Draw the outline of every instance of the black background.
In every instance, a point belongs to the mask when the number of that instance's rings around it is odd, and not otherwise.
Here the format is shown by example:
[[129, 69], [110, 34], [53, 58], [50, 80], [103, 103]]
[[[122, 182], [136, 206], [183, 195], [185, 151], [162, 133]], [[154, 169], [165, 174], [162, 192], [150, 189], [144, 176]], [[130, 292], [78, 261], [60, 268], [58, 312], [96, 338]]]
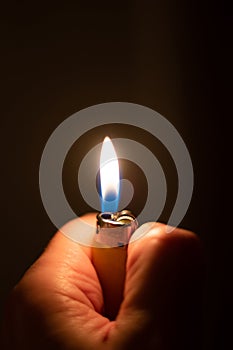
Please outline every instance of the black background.
[[[198, 233], [204, 243], [207, 265], [207, 282], [204, 317], [205, 323], [205, 337], [204, 344], [206, 349], [226, 349], [226, 315], [230, 302], [229, 280], [231, 264], [226, 260], [230, 255], [231, 217], [227, 213], [227, 202], [230, 197], [228, 176], [232, 160], [230, 142], [230, 120], [232, 116], [230, 105], [230, 92], [232, 56], [232, 11], [227, 3], [222, 2], [217, 5], [192, 2], [159, 1], [155, 2], [131, 1], [112, 3], [96, 2], [90, 3], [78, 2], [48, 3], [23, 1], [10, 3], [1, 8], [1, 172], [1, 204], [0, 305], [2, 310], [6, 296], [28, 267], [39, 255], [56, 230], [50, 221], [43, 207], [39, 194], [38, 173], [40, 158], [47, 139], [56, 127], [71, 114], [91, 105], [113, 101], [124, 101], [145, 105], [159, 112], [173, 124], [182, 136], [189, 150], [194, 167], [195, 185], [192, 202], [181, 225]], [[149, 146], [160, 149], [159, 158], [170, 180], [170, 199], [167, 210], [160, 219], [165, 221], [174, 200], [176, 191], [176, 181], [172, 174], [174, 166], [163, 159], [168, 156], [156, 140], [149, 139], [145, 134], [140, 141]], [[64, 172], [64, 183], [69, 197], [74, 207], [79, 207], [79, 214], [89, 209], [72, 197], [72, 166], [68, 164]], [[82, 151], [101, 141], [107, 130], [93, 130], [83, 141]], [[124, 129], [112, 129], [112, 137], [124, 137]], [[137, 135], [136, 130], [127, 130], [128, 135]], [[140, 210], [140, 194], [136, 201]]]

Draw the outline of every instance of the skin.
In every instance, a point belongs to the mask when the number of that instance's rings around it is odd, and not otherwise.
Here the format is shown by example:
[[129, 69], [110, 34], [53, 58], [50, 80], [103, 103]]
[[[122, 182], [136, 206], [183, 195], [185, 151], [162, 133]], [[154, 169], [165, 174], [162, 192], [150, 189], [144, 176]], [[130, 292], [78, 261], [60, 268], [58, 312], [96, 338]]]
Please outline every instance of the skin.
[[[128, 253], [124, 294], [124, 298], [116, 319], [112, 321], [103, 316], [104, 300], [97, 274], [92, 262], [92, 255], [91, 248], [83, 247], [65, 237], [61, 232], [57, 232], [40, 258], [31, 266], [22, 279], [14, 289], [7, 304], [1, 339], [3, 344], [1, 349], [9, 350], [14, 349], [87, 350], [91, 349], [106, 350], [154, 349], [158, 350], [177, 349], [200, 349], [200, 340], [202, 281], [203, 269], [201, 245], [196, 235], [186, 230], [176, 229], [170, 234], [165, 233], [166, 225], [154, 223], [146, 235], [128, 246]], [[94, 224], [95, 220], [95, 214], [88, 214], [83, 218], [88, 222]]]

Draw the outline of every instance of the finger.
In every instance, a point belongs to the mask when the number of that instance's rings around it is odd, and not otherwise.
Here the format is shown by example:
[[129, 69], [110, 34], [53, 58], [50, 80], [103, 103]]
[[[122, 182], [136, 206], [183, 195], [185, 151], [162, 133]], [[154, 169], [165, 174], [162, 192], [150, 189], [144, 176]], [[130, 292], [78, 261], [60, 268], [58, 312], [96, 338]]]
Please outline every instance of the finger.
[[117, 327], [112, 330], [111, 336], [117, 340], [119, 346], [124, 349], [136, 346], [142, 347], [146, 340], [151, 339], [151, 348], [174, 349], [179, 343], [179, 349], [196, 349], [199, 341], [200, 329], [202, 278], [202, 258], [200, 242], [193, 233], [176, 228], [172, 233], [166, 234], [166, 225], [154, 224], [153, 228], [142, 238], [129, 245], [128, 250], [127, 271], [124, 298], [117, 320]]
[[[44, 285], [46, 277], [46, 286], [56, 289], [73, 298], [79, 298], [82, 302], [100, 313], [103, 306], [103, 300], [101, 288], [97, 277], [96, 272], [91, 263], [91, 247], [83, 246], [71, 240], [62, 234], [62, 228], [52, 239], [42, 256], [37, 261], [27, 273], [27, 277], [29, 284], [31, 278], [40, 280], [39, 271], [42, 276], [42, 271], [46, 270], [46, 275], [42, 277]], [[95, 220], [95, 214], [87, 214], [80, 219], [92, 227]], [[79, 219], [75, 219], [67, 224], [74, 231], [79, 229]]]
[[[62, 348], [62, 344], [66, 344], [67, 348], [77, 348], [77, 344], [83, 349], [93, 348], [102, 343], [105, 338], [109, 328], [110, 324], [109, 320], [101, 316], [101, 310], [103, 306], [103, 299], [101, 287], [98, 280], [96, 272], [90, 260], [90, 248], [81, 246], [66, 237], [59, 231], [53, 238], [44, 253], [27, 272], [15, 289], [12, 295], [8, 312], [9, 317], [5, 326], [7, 330], [6, 342], [14, 345], [8, 348], [18, 348], [19, 343], [25, 349], [37, 349], [46, 348], [53, 349], [52, 344], [57, 348]], [[93, 222], [94, 216], [90, 215], [84, 218], [89, 222]], [[87, 338], [87, 334], [93, 335]]]

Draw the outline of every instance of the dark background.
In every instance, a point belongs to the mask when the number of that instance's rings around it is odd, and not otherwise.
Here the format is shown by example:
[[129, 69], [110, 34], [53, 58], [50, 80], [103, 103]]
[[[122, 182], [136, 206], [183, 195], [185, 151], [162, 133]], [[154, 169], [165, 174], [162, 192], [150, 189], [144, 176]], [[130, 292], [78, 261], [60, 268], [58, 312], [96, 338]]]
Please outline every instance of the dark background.
[[[159, 112], [173, 124], [182, 136], [189, 150], [194, 167], [195, 185], [192, 202], [181, 225], [198, 233], [204, 243], [207, 266], [207, 279], [204, 318], [204, 349], [225, 349], [227, 332], [226, 313], [230, 303], [229, 281], [231, 274], [230, 256], [231, 216], [227, 216], [228, 176], [232, 160], [230, 154], [230, 120], [232, 116], [230, 105], [230, 92], [232, 57], [232, 10], [226, 2], [208, 5], [189, 2], [161, 1], [154, 2], [130, 1], [114, 4], [99, 2], [88, 3], [80, 2], [48, 3], [23, 1], [10, 3], [1, 8], [1, 144], [2, 153], [1, 208], [0, 301], [1, 313], [6, 296], [32, 262], [37, 258], [56, 229], [49, 220], [41, 202], [38, 183], [38, 173], [40, 158], [47, 139], [56, 127], [69, 116], [79, 110], [94, 104], [113, 101], [125, 101], [145, 105]], [[140, 138], [145, 145], [159, 149], [159, 158], [168, 176], [170, 201], [160, 220], [165, 221], [174, 200], [177, 187], [174, 166], [161, 145], [156, 141], [131, 129], [126, 132]], [[89, 209], [72, 196], [72, 166], [68, 164], [64, 171], [64, 182], [68, 197], [79, 214]], [[94, 130], [83, 137], [79, 155], [94, 144], [100, 142], [108, 130]], [[136, 191], [135, 210], [139, 210], [145, 198]], [[126, 131], [119, 128], [110, 129], [113, 137], [124, 137]]]

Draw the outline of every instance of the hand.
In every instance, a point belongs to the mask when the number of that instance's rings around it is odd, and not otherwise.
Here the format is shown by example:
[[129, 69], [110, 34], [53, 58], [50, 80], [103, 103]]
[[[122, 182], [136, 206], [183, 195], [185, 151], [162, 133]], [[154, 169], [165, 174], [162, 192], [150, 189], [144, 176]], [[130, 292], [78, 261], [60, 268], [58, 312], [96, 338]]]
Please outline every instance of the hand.
[[[45, 251], [26, 273], [13, 291], [8, 303], [1, 338], [4, 350], [18, 349], [31, 350], [41, 349], [72, 350], [104, 349], [109, 350], [151, 349], [161, 350], [174, 349], [196, 350], [200, 348], [200, 334], [202, 275], [202, 255], [199, 241], [195, 235], [185, 230], [176, 229], [170, 234], [165, 233], [166, 225], [154, 223], [146, 235], [128, 246], [128, 254], [124, 298], [116, 320], [112, 321], [102, 315], [104, 303], [101, 287], [91, 259], [91, 248], [82, 246], [72, 241], [59, 232], [55, 235]], [[92, 224], [95, 220], [94, 214], [88, 214], [84, 219]]]

